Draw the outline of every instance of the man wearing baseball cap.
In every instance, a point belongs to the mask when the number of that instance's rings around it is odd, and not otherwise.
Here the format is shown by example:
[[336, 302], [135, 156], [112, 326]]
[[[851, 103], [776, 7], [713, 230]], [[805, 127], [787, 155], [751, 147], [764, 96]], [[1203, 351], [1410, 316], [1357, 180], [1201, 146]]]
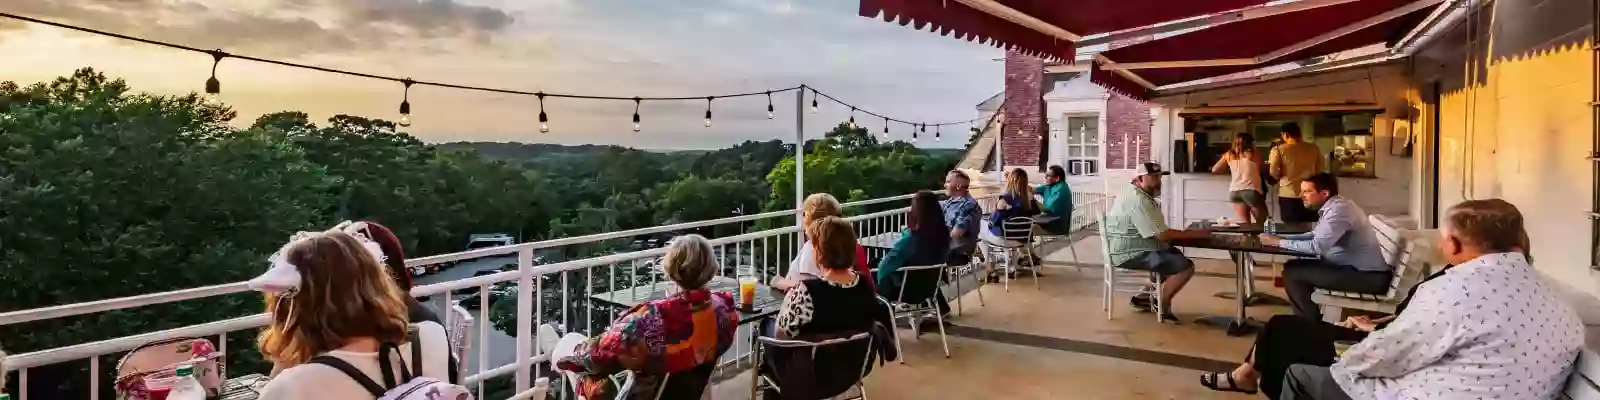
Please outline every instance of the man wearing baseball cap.
[[1159, 309], [1165, 322], [1179, 322], [1172, 311], [1171, 300], [1193, 276], [1194, 263], [1169, 244], [1171, 240], [1208, 237], [1211, 233], [1206, 230], [1173, 230], [1168, 227], [1156, 199], [1160, 194], [1163, 176], [1171, 174], [1155, 163], [1145, 163], [1136, 168], [1137, 174], [1129, 185], [1124, 185], [1107, 214], [1103, 231], [1106, 236], [1111, 262], [1119, 268], [1154, 272], [1161, 277], [1163, 285], [1158, 304], [1152, 304], [1148, 296], [1136, 296], [1130, 301], [1134, 308], [1149, 311]]

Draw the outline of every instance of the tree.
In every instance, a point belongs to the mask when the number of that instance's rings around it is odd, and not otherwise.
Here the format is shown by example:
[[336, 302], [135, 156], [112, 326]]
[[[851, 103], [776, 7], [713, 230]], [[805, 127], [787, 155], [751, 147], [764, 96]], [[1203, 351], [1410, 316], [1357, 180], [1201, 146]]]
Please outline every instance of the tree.
[[[304, 160], [304, 152], [263, 130], [237, 130], [225, 125], [235, 114], [224, 106], [203, 102], [197, 95], [163, 96], [130, 93], [127, 85], [86, 67], [69, 76], [23, 88], [7, 81], [0, 91], [0, 193], [0, 312], [183, 289], [245, 280], [265, 269], [264, 256], [294, 233], [323, 223], [331, 179], [320, 167]], [[0, 327], [9, 351], [29, 351], [242, 316], [262, 309], [257, 295], [234, 295], [215, 298], [203, 303], [183, 302]], [[32, 388], [48, 393], [86, 394], [87, 365], [74, 363], [41, 368], [30, 375]], [[235, 349], [250, 349], [248, 335], [236, 335]]]
[[[842, 123], [824, 136], [805, 157], [805, 190], [809, 193], [831, 193], [841, 201], [846, 202], [901, 195], [936, 186], [942, 176], [958, 160], [947, 156], [932, 156], [905, 142], [879, 143], [861, 128], [852, 128]], [[772, 188], [791, 188], [794, 184], [795, 163], [793, 158], [786, 158], [774, 167], [767, 177], [768, 186]], [[792, 209], [795, 199], [792, 190], [771, 190], [766, 203], [766, 210]]]

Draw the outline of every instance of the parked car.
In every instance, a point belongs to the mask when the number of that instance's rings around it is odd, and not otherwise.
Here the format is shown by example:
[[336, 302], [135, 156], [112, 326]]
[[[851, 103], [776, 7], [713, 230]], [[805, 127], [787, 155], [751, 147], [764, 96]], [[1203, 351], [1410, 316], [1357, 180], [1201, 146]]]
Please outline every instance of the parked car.
[[[496, 285], [488, 290], [488, 304], [492, 307], [494, 303], [503, 299], [510, 297], [515, 290], [515, 286], [506, 286]], [[480, 299], [481, 293], [472, 293], [461, 296], [458, 304], [466, 309], [479, 309], [482, 304]]]
[[469, 241], [466, 247], [467, 251], [485, 248], [504, 246], [515, 244], [515, 239], [509, 235], [504, 233], [492, 233], [488, 234], [473, 234], [469, 236]]
[[418, 277], [434, 272], [429, 270], [427, 266], [414, 266], [408, 267], [410, 274], [414, 277]]

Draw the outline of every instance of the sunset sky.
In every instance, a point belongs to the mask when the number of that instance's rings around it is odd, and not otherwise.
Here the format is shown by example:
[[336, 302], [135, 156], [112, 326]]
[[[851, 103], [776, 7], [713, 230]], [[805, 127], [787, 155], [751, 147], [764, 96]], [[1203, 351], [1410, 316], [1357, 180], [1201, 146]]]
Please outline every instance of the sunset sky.
[[[154, 0], [4, 0], [0, 11], [229, 52], [416, 79], [527, 90], [614, 96], [691, 96], [782, 88], [805, 83], [863, 107], [904, 119], [927, 121], [965, 120], [977, 116], [973, 106], [1002, 88], [1002, 51], [856, 15], [857, 0], [688, 0], [678, 1], [566, 0], [238, 0], [226, 1]], [[657, 149], [717, 148], [745, 140], [793, 139], [794, 94], [775, 95], [777, 120], [765, 120], [766, 99], [754, 97], [715, 102], [715, 127], [701, 127], [704, 101], [644, 103], [644, 132], [631, 133], [632, 102], [546, 99], [552, 132], [538, 134], [535, 98], [415, 86], [411, 94], [414, 124], [408, 131], [426, 141], [501, 141], [614, 144]], [[0, 19], [0, 79], [30, 83], [69, 73], [86, 65], [128, 80], [138, 90], [172, 94], [202, 90], [211, 62], [209, 56]], [[239, 125], [277, 110], [303, 110], [319, 121], [340, 113], [397, 119], [401, 84], [226, 59], [219, 68], [223, 100], [240, 111]], [[823, 113], [806, 115], [808, 138], [847, 118], [848, 109], [823, 102]], [[943, 143], [922, 142], [922, 146], [957, 147], [966, 141], [966, 126], [946, 130]], [[907, 138], [906, 126], [890, 126], [894, 137]], [[882, 120], [857, 119], [878, 133]]]

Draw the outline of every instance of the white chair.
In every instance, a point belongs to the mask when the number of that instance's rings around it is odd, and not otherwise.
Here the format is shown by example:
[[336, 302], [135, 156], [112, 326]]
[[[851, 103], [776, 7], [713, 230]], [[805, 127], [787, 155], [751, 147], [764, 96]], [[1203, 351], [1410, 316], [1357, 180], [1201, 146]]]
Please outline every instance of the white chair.
[[[1034, 251], [1032, 243], [1034, 239], [1033, 231], [1034, 223], [1032, 219], [1027, 217], [1013, 217], [1001, 222], [1002, 233], [1001, 238], [1005, 244], [984, 243], [988, 252], [994, 256], [995, 264], [1002, 274], [1001, 278], [1006, 291], [1009, 291], [1009, 284], [1012, 275], [1018, 271], [1023, 260], [1031, 261], [1034, 255]], [[1037, 288], [1038, 284], [1037, 264], [1027, 268], [1032, 274]]]
[[1163, 285], [1159, 275], [1153, 272], [1121, 269], [1111, 262], [1109, 241], [1107, 237], [1109, 231], [1104, 228], [1107, 217], [1103, 213], [1098, 215], [1098, 222], [1101, 226], [1100, 235], [1101, 252], [1103, 265], [1103, 307], [1109, 320], [1113, 318], [1115, 307], [1112, 303], [1116, 292], [1124, 292], [1137, 294], [1145, 294], [1150, 296], [1157, 323], [1162, 322], [1162, 315], [1166, 306], [1160, 302]]
[[547, 399], [548, 393], [550, 389], [550, 379], [547, 377], [542, 377], [535, 381], [534, 387], [526, 391], [519, 393], [507, 400], [542, 400]]
[[983, 263], [980, 259], [979, 255], [974, 254], [966, 265], [951, 266], [950, 278], [955, 289], [954, 295], [957, 304], [955, 312], [960, 315], [964, 307], [963, 300], [965, 292], [962, 291], [962, 278], [970, 275], [975, 276], [977, 281], [974, 290], [978, 296], [981, 307], [986, 305], [983, 297], [982, 288], [985, 284], [988, 271], [979, 271]]
[[[931, 314], [937, 322], [945, 355], [948, 359], [950, 355], [942, 314], [938, 309], [937, 304], [939, 294], [939, 284], [942, 280], [943, 275], [947, 270], [944, 264], [918, 266], [904, 266], [894, 273], [901, 275], [901, 284], [897, 298], [889, 301], [892, 314], [891, 324], [897, 325], [893, 329], [898, 330], [898, 320], [904, 317], [908, 321], [915, 337], [920, 335], [920, 322]], [[919, 301], [906, 302], [906, 289], [914, 284], [925, 284], [931, 292], [926, 298]], [[918, 276], [919, 279], [925, 279], [929, 281], [925, 283], [913, 281], [913, 274], [919, 274], [932, 273], [939, 274], [929, 279], [925, 276]], [[907, 356], [901, 352], [899, 361], [903, 364]]]
[[452, 305], [445, 316], [447, 336], [451, 344], [451, 348], [454, 349], [459, 371], [468, 371], [467, 358], [472, 346], [471, 335], [468, 331], [474, 322], [474, 318], [470, 312], [460, 305]]
[[[757, 336], [757, 341], [761, 344], [789, 350], [793, 354], [798, 355], [802, 353], [801, 349], [809, 349], [809, 355], [814, 359], [819, 349], [831, 346], [845, 346], [849, 344], [865, 342], [865, 352], [862, 357], [862, 365], [859, 378], [851, 387], [859, 393], [855, 396], [848, 396], [849, 390], [829, 399], [861, 399], [865, 400], [867, 396], [864, 384], [872, 360], [873, 342], [870, 334], [866, 332], [861, 332], [845, 338], [830, 339], [819, 342], [813, 342], [797, 340], [785, 340], [762, 336]], [[782, 387], [768, 377], [757, 372], [761, 382], [765, 386], [782, 393]]]
[[[578, 373], [560, 369], [555, 361], [568, 357], [576, 351], [576, 347], [588, 339], [585, 335], [578, 333], [568, 333], [564, 336], [560, 335], [555, 327], [549, 324], [543, 324], [539, 327], [537, 339], [538, 344], [549, 357], [552, 371], [561, 375], [567, 382], [573, 392], [577, 393], [579, 389], [578, 384], [582, 378]], [[626, 371], [620, 374], [609, 377], [618, 388], [617, 393], [625, 394], [629, 392], [635, 381], [633, 371]], [[659, 399], [666, 386], [666, 382], [670, 379], [671, 374], [665, 374], [662, 379], [655, 397]], [[595, 399], [586, 399], [581, 396], [577, 396], [577, 400], [597, 400]]]

